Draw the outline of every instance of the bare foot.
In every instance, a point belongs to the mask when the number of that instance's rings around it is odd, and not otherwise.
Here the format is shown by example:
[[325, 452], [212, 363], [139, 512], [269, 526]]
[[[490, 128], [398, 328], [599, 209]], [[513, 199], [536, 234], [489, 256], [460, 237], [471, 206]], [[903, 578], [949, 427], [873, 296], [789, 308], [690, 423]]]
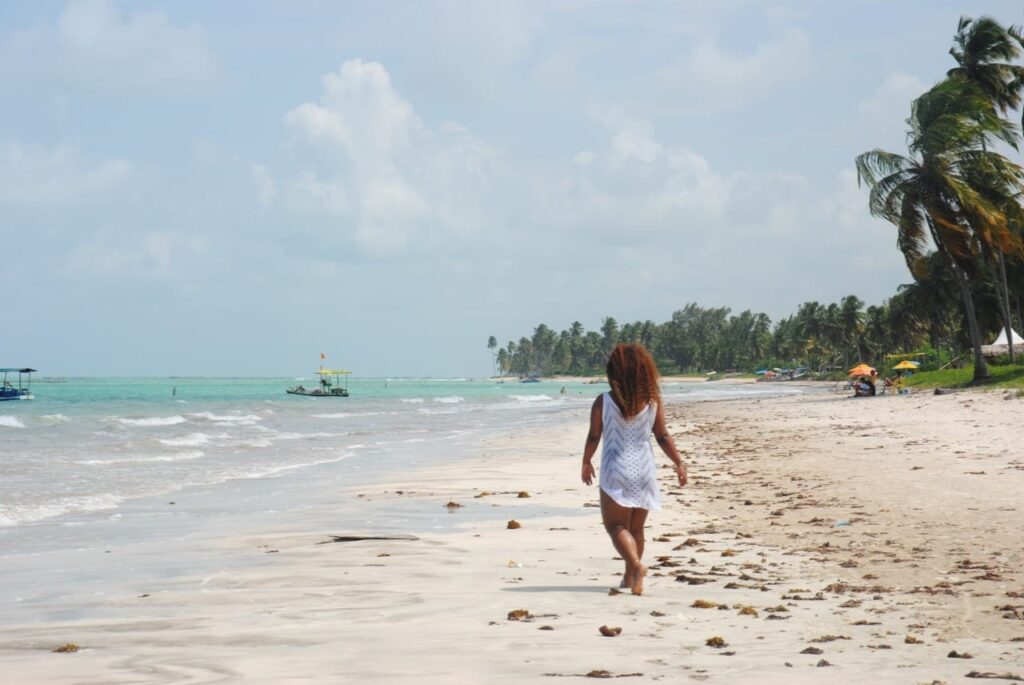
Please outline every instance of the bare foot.
[[619, 588], [623, 589], [632, 587], [632, 577], [628, 570], [624, 572], [624, 573], [620, 582]]
[[631, 586], [631, 592], [635, 595], [642, 595], [644, 588], [644, 579], [648, 570], [646, 566], [639, 564], [633, 576], [633, 582]]

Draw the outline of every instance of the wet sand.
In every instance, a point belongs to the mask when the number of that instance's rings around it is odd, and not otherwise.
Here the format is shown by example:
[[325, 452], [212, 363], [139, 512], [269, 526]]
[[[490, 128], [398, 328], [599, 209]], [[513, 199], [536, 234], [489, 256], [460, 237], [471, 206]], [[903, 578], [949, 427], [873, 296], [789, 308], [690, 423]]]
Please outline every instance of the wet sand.
[[[525, 683], [572, 676], [623, 677], [629, 682], [694, 680], [727, 683], [901, 683], [964, 682], [968, 673], [1024, 676], [1024, 578], [1019, 569], [1024, 547], [1018, 500], [1024, 484], [1024, 456], [1015, 448], [1024, 401], [993, 394], [860, 398], [824, 394], [683, 404], [670, 407], [669, 424], [691, 467], [691, 487], [672, 487], [669, 468], [662, 469], [664, 510], [649, 517], [646, 591], [641, 597], [615, 591], [622, 568], [600, 524], [595, 489], [578, 481], [585, 415], [552, 430], [510, 430], [481, 443], [478, 456], [361, 490], [358, 495], [377, 506], [412, 499], [448, 511], [455, 530], [412, 531], [414, 538], [335, 541], [334, 536], [373, 534], [350, 524], [315, 530], [258, 531], [193, 541], [232, 571], [115, 581], [78, 602], [70, 619], [53, 610], [29, 623], [0, 625], [0, 652], [6, 680], [13, 683], [291, 683], [308, 682]], [[50, 651], [70, 641], [82, 648], [70, 654]], [[622, 628], [617, 637], [602, 636], [600, 627]]]

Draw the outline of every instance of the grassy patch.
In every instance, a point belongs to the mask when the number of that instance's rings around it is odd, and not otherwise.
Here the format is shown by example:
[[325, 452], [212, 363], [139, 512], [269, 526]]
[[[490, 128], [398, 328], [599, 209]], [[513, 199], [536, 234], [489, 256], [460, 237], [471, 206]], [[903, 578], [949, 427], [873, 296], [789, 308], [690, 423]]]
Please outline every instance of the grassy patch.
[[990, 380], [976, 386], [972, 386], [973, 374], [973, 366], [957, 369], [918, 372], [907, 379], [906, 386], [918, 389], [926, 389], [938, 387], [951, 388], [979, 387], [983, 388], [1024, 389], [1024, 365], [1016, 364], [1015, 365], [989, 366]]

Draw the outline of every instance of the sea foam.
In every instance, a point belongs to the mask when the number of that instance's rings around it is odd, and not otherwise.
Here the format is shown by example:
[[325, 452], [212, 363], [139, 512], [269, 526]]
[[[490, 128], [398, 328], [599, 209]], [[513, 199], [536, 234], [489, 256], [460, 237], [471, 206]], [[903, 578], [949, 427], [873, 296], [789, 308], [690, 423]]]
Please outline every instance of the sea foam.
[[207, 444], [210, 440], [210, 436], [201, 432], [197, 432], [187, 435], [173, 438], [159, 439], [159, 442], [167, 446], [184, 447], [193, 447]]
[[336, 457], [308, 462], [280, 465], [261, 469], [240, 475], [239, 478], [248, 479], [257, 479], [273, 477], [286, 472], [295, 470], [340, 462], [354, 455], [349, 452]]
[[11, 527], [40, 521], [71, 513], [85, 513], [115, 508], [125, 499], [116, 495], [103, 494], [99, 495], [57, 499], [44, 504], [28, 505], [0, 506], [0, 527]]
[[142, 456], [129, 456], [117, 458], [105, 459], [97, 459], [76, 461], [75, 463], [81, 465], [109, 465], [118, 464], [170, 462], [187, 461], [199, 459], [205, 456], [204, 452], [200, 450], [193, 450], [173, 454]]
[[535, 402], [552, 401], [554, 398], [548, 395], [540, 394], [538, 395], [510, 395], [509, 397], [518, 401], [526, 403]]
[[25, 428], [24, 424], [21, 420], [14, 416], [6, 415], [0, 415], [0, 426], [10, 428]]
[[191, 418], [198, 420], [203, 420], [215, 423], [229, 423], [237, 425], [254, 425], [258, 422], [262, 421], [262, 418], [253, 414], [239, 415], [218, 415], [211, 412], [199, 412], [187, 415]]
[[140, 418], [136, 419], [130, 418], [118, 418], [117, 422], [123, 425], [128, 426], [148, 427], [177, 425], [186, 422], [186, 418], [179, 415], [172, 415], [174, 416]]

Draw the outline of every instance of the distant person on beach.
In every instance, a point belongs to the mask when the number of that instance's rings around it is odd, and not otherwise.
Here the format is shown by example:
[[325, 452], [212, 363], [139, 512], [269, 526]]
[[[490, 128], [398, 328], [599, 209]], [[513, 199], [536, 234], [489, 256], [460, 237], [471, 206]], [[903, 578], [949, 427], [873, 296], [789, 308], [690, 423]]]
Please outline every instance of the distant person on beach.
[[661, 509], [654, 456], [650, 440], [652, 432], [663, 452], [673, 461], [680, 488], [687, 483], [687, 472], [667, 428], [658, 383], [658, 372], [650, 353], [640, 344], [620, 344], [615, 346], [606, 365], [607, 376], [611, 391], [598, 396], [592, 405], [589, 430], [583, 454], [582, 481], [588, 485], [592, 484], [595, 474], [592, 459], [599, 445], [603, 441], [599, 486], [602, 520], [616, 550], [625, 562], [625, 570], [620, 587], [629, 588], [633, 594], [642, 595], [647, 568], [641, 562], [644, 546], [644, 526], [649, 511]]

